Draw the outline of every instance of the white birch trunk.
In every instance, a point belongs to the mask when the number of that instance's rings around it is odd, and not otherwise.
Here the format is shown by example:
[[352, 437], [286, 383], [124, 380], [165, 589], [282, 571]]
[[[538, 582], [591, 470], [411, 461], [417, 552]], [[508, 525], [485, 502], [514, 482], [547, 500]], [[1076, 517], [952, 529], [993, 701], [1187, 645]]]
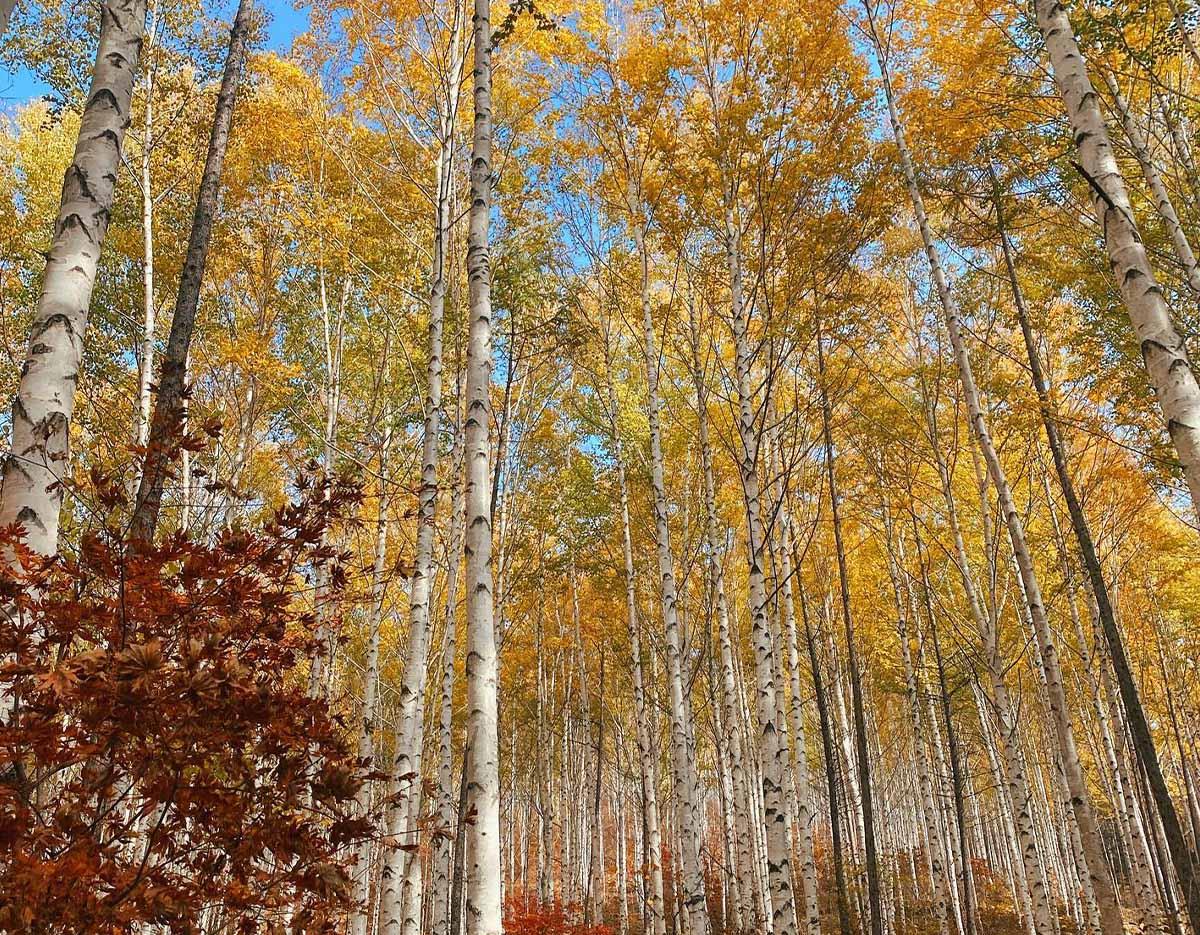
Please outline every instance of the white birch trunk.
[[[1102, 224], [1111, 267], [1132, 322], [1151, 383], [1182, 466], [1194, 508], [1200, 516], [1200, 388], [1182, 337], [1171, 320], [1170, 312], [1151, 265], [1135, 220], [1124, 180], [1117, 165], [1099, 102], [1062, 0], [1036, 0], [1037, 21], [1045, 42], [1056, 84], [1070, 120], [1083, 172], [1092, 190], [1095, 211]], [[1101, 906], [1110, 926], [1116, 924], [1111, 909]]]
[[785, 784], [787, 752], [782, 740], [783, 725], [780, 721], [779, 686], [774, 679], [776, 665], [773, 639], [767, 615], [764, 565], [766, 540], [757, 471], [760, 442], [756, 425], [752, 387], [752, 357], [749, 344], [747, 315], [743, 300], [739, 224], [730, 206], [726, 208], [725, 228], [727, 261], [731, 287], [731, 318], [735, 347], [738, 396], [738, 439], [737, 458], [746, 512], [748, 540], [747, 551], [751, 630], [756, 662], [756, 699], [762, 776], [761, 785], [766, 836], [767, 883], [771, 908], [771, 931], [779, 935], [796, 935], [796, 911], [792, 882], [790, 845], [787, 834]]
[[682, 639], [679, 622], [674, 561], [670, 541], [660, 423], [661, 401], [659, 394], [659, 358], [654, 333], [649, 285], [649, 262], [640, 200], [634, 199], [639, 216], [634, 218], [634, 239], [641, 266], [641, 302], [643, 339], [648, 388], [648, 407], [654, 515], [661, 601], [666, 639], [671, 720], [671, 745], [675, 794], [677, 833], [681, 841], [680, 878], [689, 935], [706, 935], [709, 930], [704, 883], [696, 846], [698, 817], [695, 766], [688, 749], [690, 702], [684, 683]]
[[1084, 855], [1087, 870], [1103, 921], [1104, 935], [1120, 935], [1123, 925], [1109, 873], [1100, 833], [1076, 747], [1055, 640], [1048, 621], [1021, 517], [1012, 499], [1005, 472], [993, 444], [974, 381], [969, 355], [960, 331], [958, 307], [942, 269], [938, 248], [929, 224], [895, 103], [886, 62], [872, 27], [872, 33], [884, 83], [890, 121], [933, 280], [942, 305], [973, 432], [981, 450], [1005, 520], [1046, 678], [1047, 700]]
[[502, 930], [498, 738], [498, 664], [494, 625], [494, 600], [491, 562], [492, 542], [489, 455], [491, 360], [491, 275], [488, 227], [492, 196], [492, 34], [489, 0], [474, 0], [474, 124], [470, 176], [471, 199], [467, 261], [470, 317], [467, 363], [468, 402], [465, 421], [466, 524], [464, 581], [467, 607], [468, 794], [474, 818], [467, 829], [466, 935], [500, 935]]
[[736, 846], [736, 860], [733, 869], [737, 884], [737, 914], [745, 925], [762, 924], [757, 910], [761, 900], [755, 897], [753, 842], [749, 809], [749, 789], [745, 773], [738, 697], [733, 660], [732, 638], [723, 564], [723, 542], [716, 507], [712, 444], [710, 440], [706, 390], [699, 358], [699, 336], [693, 321], [691, 338], [693, 380], [696, 392], [699, 443], [704, 481], [705, 509], [705, 536], [709, 568], [716, 604], [722, 692], [721, 703], [725, 724], [732, 798], [732, 813]]
[[[425, 690], [430, 624], [430, 607], [434, 570], [433, 559], [438, 487], [437, 479], [442, 392], [443, 324], [447, 283], [446, 268], [453, 209], [451, 180], [453, 171], [455, 130], [462, 59], [458, 40], [459, 18], [455, 15], [450, 43], [453, 59], [440, 115], [435, 182], [436, 195], [429, 298], [428, 353], [422, 452], [421, 484], [418, 498], [416, 547], [412, 575], [408, 651], [401, 683], [394, 774], [398, 795], [389, 813], [389, 839], [409, 834], [415, 827], [420, 812]], [[420, 871], [417, 851], [389, 848], [384, 870], [381, 932], [385, 935], [418, 935], [420, 927]]]
[[[389, 411], [379, 455], [379, 497], [375, 549], [371, 581], [372, 604], [370, 614], [363, 686], [363, 695], [358, 730], [358, 758], [368, 772], [374, 769], [375, 752], [374, 733], [377, 727], [378, 709], [379, 663], [380, 637], [387, 589], [386, 568], [388, 520], [387, 515], [388, 499], [386, 495], [390, 447], [392, 440], [392, 419]], [[375, 842], [369, 838], [360, 845], [354, 870], [356, 907], [351, 918], [351, 935], [367, 935], [370, 925], [370, 901], [373, 873], [372, 853]], [[356, 797], [359, 814], [368, 814], [371, 805], [372, 785], [364, 782]]]
[[53, 555], [57, 550], [59, 516], [70, 471], [69, 435], [97, 266], [110, 217], [145, 26], [146, 0], [108, 0], [101, 8], [100, 36], [90, 90], [84, 108], [72, 162], [65, 172], [61, 198], [25, 360], [11, 414], [12, 444], [0, 481], [0, 527], [18, 523], [24, 528], [26, 545], [38, 555]]
[[1103, 76], [1111, 95], [1126, 136], [1142, 171], [1143, 177], [1149, 189], [1161, 222], [1169, 237], [1182, 270], [1185, 281], [1194, 298], [1200, 296], [1200, 268], [1167, 189], [1155, 164], [1146, 141], [1112, 72], [1105, 69]]

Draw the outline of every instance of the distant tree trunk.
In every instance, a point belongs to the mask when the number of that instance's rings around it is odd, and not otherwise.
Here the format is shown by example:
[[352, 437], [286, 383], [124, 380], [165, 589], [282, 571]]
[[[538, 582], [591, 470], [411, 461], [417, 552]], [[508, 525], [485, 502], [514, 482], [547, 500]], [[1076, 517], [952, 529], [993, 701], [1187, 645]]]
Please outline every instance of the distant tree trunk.
[[[151, 166], [153, 148], [155, 68], [146, 66], [143, 70], [142, 90], [145, 98], [140, 167], [141, 196], [142, 203], [143, 275], [143, 330], [140, 356], [138, 406], [135, 435], [137, 444], [144, 447], [148, 440], [151, 412], [156, 313], [157, 309], [154, 286], [154, 238], [153, 223], [155, 202]], [[143, 58], [153, 48], [158, 28], [157, 2], [150, 11], [150, 24], [143, 47]], [[0, 36], [4, 28], [0, 24]]]
[[787, 472], [779, 446], [775, 445], [779, 460], [770, 468], [776, 479], [777, 513], [776, 523], [779, 536], [779, 578], [782, 583], [779, 598], [783, 623], [778, 654], [782, 658], [784, 641], [787, 647], [789, 688], [788, 721], [791, 733], [792, 763], [796, 797], [794, 816], [800, 865], [799, 870], [804, 908], [805, 929], [809, 935], [820, 935], [820, 896], [813, 838], [814, 814], [810, 803], [811, 790], [796, 619], [792, 556], [792, 522], [787, 500], [786, 480]]
[[854, 626], [850, 603], [849, 580], [841, 526], [839, 496], [837, 485], [831, 424], [831, 406], [826, 385], [823, 340], [818, 327], [817, 350], [821, 400], [822, 433], [825, 451], [825, 466], [831, 505], [831, 514], [839, 578], [839, 587], [846, 642], [857, 754], [857, 766], [861, 800], [870, 916], [869, 924], [872, 935], [882, 935], [882, 904], [875, 836], [869, 755], [862, 685], [854, 634]]
[[723, 563], [723, 541], [717, 516], [712, 446], [709, 433], [708, 396], [699, 356], [700, 336], [693, 319], [691, 335], [692, 373], [697, 403], [698, 434], [705, 494], [705, 535], [708, 563], [716, 605], [722, 688], [722, 710], [726, 729], [736, 847], [735, 873], [738, 898], [737, 913], [744, 925], [761, 924], [759, 908], [761, 900], [756, 898], [753, 871], [753, 848], [749, 807], [749, 791], [745, 773], [736, 679], [733, 662], [732, 639]]
[[218, 204], [223, 163], [227, 148], [234, 107], [245, 61], [253, 0], [239, 0], [216, 104], [214, 117], [169, 336], [163, 359], [162, 371], [131, 526], [131, 535], [136, 539], [149, 540], [153, 538], [158, 521], [163, 491], [177, 439], [184, 401], [186, 363], [193, 334], [212, 228]]
[[781, 719], [780, 687], [776, 680], [776, 649], [768, 617], [765, 569], [767, 538], [762, 516], [758, 463], [761, 438], [753, 391], [753, 359], [748, 332], [748, 315], [742, 293], [743, 281], [740, 247], [740, 225], [727, 194], [725, 214], [725, 250], [731, 289], [730, 316], [735, 345], [738, 441], [735, 450], [746, 515], [749, 611], [756, 672], [756, 705], [767, 858], [767, 883], [771, 906], [771, 930], [777, 935], [796, 935], [796, 904], [792, 889], [791, 848], [787, 830], [785, 786], [788, 753], [782, 739], [785, 725]]
[[915, 763], [920, 801], [920, 811], [925, 827], [931, 886], [934, 897], [934, 909], [940, 933], [947, 935], [951, 932], [950, 916], [949, 870], [935, 806], [935, 788], [921, 712], [921, 687], [913, 664], [908, 627], [908, 617], [911, 609], [907, 596], [908, 590], [901, 581], [902, 570], [893, 551], [895, 547], [891, 518], [885, 513], [888, 542], [887, 564], [893, 588], [897, 626], [905, 679], [905, 686], [914, 743]]
[[500, 935], [502, 929], [498, 712], [498, 664], [495, 638], [492, 563], [492, 529], [489, 462], [490, 394], [492, 363], [491, 320], [491, 275], [488, 225], [492, 199], [492, 32], [489, 0], [474, 0], [474, 125], [470, 174], [470, 203], [467, 265], [470, 315], [467, 360], [467, 408], [465, 418], [466, 525], [464, 590], [467, 602], [467, 645], [466, 668], [468, 719], [468, 793], [473, 819], [467, 831], [466, 849], [468, 868], [466, 894], [467, 935]]
[[1006, 795], [1011, 807], [1011, 818], [1016, 839], [1016, 852], [1021, 861], [1019, 869], [1029, 901], [1029, 918], [1035, 935], [1052, 935], [1055, 931], [1052, 914], [1051, 894], [1039, 858], [1028, 783], [1023, 759], [1017, 741], [1019, 726], [1013, 713], [1004, 676], [1007, 667], [1000, 653], [998, 623], [991, 605], [985, 608], [973, 577], [959, 519], [948, 466], [942, 453], [933, 400], [925, 399], [926, 422], [954, 545], [954, 554], [970, 613], [980, 637], [983, 659], [991, 685], [1000, 748], [997, 767], [1002, 767]]
[[0, 527], [18, 523], [24, 528], [26, 546], [36, 553], [48, 556], [57, 552], [59, 518], [66, 484], [70, 476], [69, 435], [96, 271], [111, 212], [146, 20], [146, 0], [107, 0], [101, 8], [100, 35], [91, 85], [83, 112], [73, 159], [65, 173], [61, 197], [26, 356], [11, 413], [12, 446], [0, 479]]
[[1058, 481], [1067, 507], [1119, 691], [1135, 752], [1145, 774], [1151, 794], [1162, 823], [1168, 851], [1180, 885], [1193, 930], [1200, 933], [1200, 876], [1194, 855], [1188, 845], [1161, 768], [1156, 747], [1126, 655], [1124, 645], [1087, 519], [1075, 490], [1066, 458], [1066, 451], [1055, 420], [1054, 403], [1042, 368], [1008, 236], [998, 188], [993, 174], [993, 190], [998, 230], [1015, 307], [1024, 340], [1040, 411]]
[[451, 935], [460, 935], [463, 930], [462, 924], [463, 898], [466, 880], [466, 832], [468, 823], [469, 791], [470, 749], [469, 745], [464, 748], [458, 788], [457, 818], [454, 845], [454, 856], [451, 877], [449, 930]]
[[[358, 728], [358, 759], [370, 770], [374, 770], [375, 752], [374, 733], [377, 728], [380, 637], [387, 589], [386, 566], [388, 519], [387, 515], [388, 499], [386, 493], [390, 448], [392, 440], [392, 419], [389, 411], [379, 452], [379, 476], [380, 480], [375, 549], [371, 578], [372, 603], [370, 612], [365, 669], [363, 679], [363, 695]], [[358, 858], [355, 867], [356, 886], [355, 897], [359, 905], [351, 917], [351, 935], [365, 935], [369, 930], [373, 840], [367, 838], [358, 849]], [[358, 793], [356, 805], [360, 814], [368, 814], [371, 804], [372, 785], [364, 782]]]
[[[331, 496], [337, 450], [337, 437], [341, 399], [345, 315], [351, 281], [348, 275], [343, 281], [341, 296], [335, 315], [331, 315], [328, 298], [326, 270], [322, 258], [318, 265], [318, 292], [322, 323], [323, 346], [325, 354], [325, 371], [323, 375], [322, 398], [325, 410], [322, 433], [322, 498], [326, 503]], [[328, 563], [318, 563], [314, 573], [315, 639], [317, 647], [310, 664], [308, 689], [311, 697], [320, 697], [326, 692], [333, 668], [332, 663], [335, 636], [329, 624], [336, 598], [330, 587], [330, 571]], [[246, 419], [246, 425], [239, 437], [239, 465], [243, 463], [252, 421]], [[320, 546], [328, 548], [331, 530], [327, 523], [321, 530]], [[233, 477], [237, 477], [241, 470], [240, 465]], [[231, 486], [236, 486], [236, 479], [231, 481]]]
[[[428, 300], [428, 351], [422, 451], [421, 485], [418, 498], [416, 542], [411, 589], [408, 645], [400, 692], [393, 775], [398, 794], [389, 811], [389, 838], [414, 834], [420, 809], [425, 698], [434, 564], [443, 371], [443, 325], [447, 284], [446, 268], [451, 226], [453, 222], [452, 183], [459, 89], [463, 59], [458, 36], [460, 21], [456, 14], [452, 24], [450, 76], [447, 80], [446, 99], [439, 104], [438, 149], [434, 176], [435, 194], [432, 254]], [[418, 851], [392, 847], [386, 851], [381, 926], [382, 935], [418, 935], [420, 927], [420, 864]], [[406, 843], [417, 843], [415, 838], [406, 837]]]
[[810, 623], [806, 595], [802, 583], [799, 592], [804, 629], [812, 674], [822, 742], [831, 824], [831, 846], [836, 888], [835, 901], [838, 914], [840, 935], [851, 935], [852, 931], [845, 875], [839, 800], [838, 763], [827, 699], [825, 692], [817, 650]]
[[7, 31], [9, 22], [16, 5], [16, 0], [0, 0], [0, 38], [2, 38]]
[[977, 904], [965, 807], [965, 785], [957, 731], [953, 722], [951, 700], [941, 648], [936, 616], [934, 612], [927, 563], [922, 553], [922, 544], [918, 535], [916, 543], [921, 564], [922, 593], [934, 649], [942, 716], [946, 729], [959, 854], [961, 863], [960, 878], [964, 935], [974, 935], [976, 928]]
[[[1063, 0], [1037, 0], [1036, 12], [1056, 84], [1070, 120], [1082, 171], [1092, 192], [1095, 213], [1101, 221], [1112, 270], [1130, 316], [1154, 393], [1163, 413], [1168, 432], [1176, 448], [1195, 510], [1200, 517], [1200, 383], [1188, 358], [1186, 346], [1174, 324], [1136, 224], [1126, 187], [1115, 158], [1105, 122]], [[1193, 924], [1200, 924], [1200, 885], [1189, 895]]]
[[674, 557], [671, 548], [665, 485], [665, 470], [660, 428], [659, 363], [651, 309], [648, 248], [645, 242], [645, 224], [639, 192], [632, 206], [638, 215], [633, 219], [635, 246], [640, 262], [642, 337], [649, 396], [648, 405], [653, 503], [661, 604], [666, 639], [671, 720], [671, 745], [676, 807], [676, 829], [682, 849], [678, 866], [689, 935], [707, 935], [709, 928], [704, 885], [694, 832], [700, 819], [696, 799], [695, 763], [689, 755], [688, 744], [691, 705], [684, 679], [683, 640], [680, 627]]
[[632, 678], [634, 701], [635, 731], [643, 796], [644, 845], [646, 870], [648, 876], [643, 925], [652, 935], [665, 935], [666, 929], [661, 837], [657, 799], [656, 774], [645, 692], [640, 628], [637, 616], [635, 568], [633, 554], [628, 489], [622, 442], [618, 426], [619, 404], [613, 384], [607, 321], [604, 340], [608, 418], [613, 441], [613, 454], [618, 481], [622, 522], [622, 541], [627, 624], [632, 650]]
[[1137, 123], [1112, 71], [1104, 70], [1103, 75], [1127, 138], [1137, 160], [1163, 226], [1170, 238], [1186, 283], [1194, 298], [1200, 298], [1200, 270], [1191, 245], [1183, 228], [1169, 193], [1154, 162], [1145, 138]]
[[455, 821], [455, 789], [452, 765], [453, 757], [453, 701], [455, 674], [459, 570], [462, 558], [464, 531], [464, 493], [461, 479], [463, 447], [460, 418], [457, 423], [454, 449], [451, 460], [456, 479], [453, 485], [451, 527], [447, 558], [447, 573], [445, 589], [444, 623], [439, 714], [439, 756], [437, 770], [437, 826], [439, 833], [432, 839], [430, 857], [432, 872], [430, 926], [431, 935], [449, 935], [450, 889], [454, 851], [450, 829]]
[[942, 269], [938, 248], [929, 224], [904, 133], [895, 104], [888, 69], [872, 17], [872, 36], [883, 79], [890, 121], [933, 280], [941, 303], [973, 434], [984, 459], [1005, 520], [1045, 678], [1048, 705], [1083, 854], [1103, 922], [1103, 935], [1121, 935], [1123, 924], [1109, 872], [1099, 828], [1076, 745], [1057, 648], [1047, 616], [1020, 514], [1013, 500], [1005, 472], [995, 448], [979, 398], [966, 344], [961, 332], [958, 307]]

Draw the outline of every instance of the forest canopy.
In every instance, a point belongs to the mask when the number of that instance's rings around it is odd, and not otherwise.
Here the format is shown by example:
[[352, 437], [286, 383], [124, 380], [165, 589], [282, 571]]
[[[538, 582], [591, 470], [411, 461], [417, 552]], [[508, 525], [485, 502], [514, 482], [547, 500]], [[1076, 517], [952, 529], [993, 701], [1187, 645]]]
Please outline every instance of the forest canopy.
[[235, 0], [0, 0], [0, 61], [12, 89], [0, 126], [0, 392], [6, 405], [0, 499], [0, 931], [28, 933], [350, 933], [354, 935], [1200, 935], [1200, 263], [1200, 11], [1187, 0], [971, 0], [496, 0]]

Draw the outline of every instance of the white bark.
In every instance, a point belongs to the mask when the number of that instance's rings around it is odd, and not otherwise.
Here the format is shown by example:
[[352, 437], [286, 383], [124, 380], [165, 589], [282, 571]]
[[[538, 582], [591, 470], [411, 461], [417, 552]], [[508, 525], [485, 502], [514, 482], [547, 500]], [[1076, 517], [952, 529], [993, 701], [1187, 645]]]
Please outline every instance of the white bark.
[[474, 125], [470, 175], [470, 207], [467, 269], [469, 282], [468, 399], [465, 423], [466, 523], [464, 584], [467, 603], [468, 794], [474, 818], [467, 829], [466, 935], [500, 935], [502, 930], [498, 738], [498, 665], [494, 626], [491, 508], [489, 459], [490, 393], [492, 361], [491, 332], [491, 276], [488, 229], [492, 195], [492, 35], [489, 0], [474, 0]]
[[[1136, 224], [1124, 180], [1117, 164], [1099, 103], [1063, 2], [1056, 0], [1036, 0], [1037, 19], [1049, 57], [1056, 84], [1070, 120], [1082, 169], [1091, 188], [1096, 215], [1101, 221], [1111, 267], [1128, 310], [1150, 380], [1180, 460], [1194, 507], [1200, 517], [1200, 384], [1188, 358], [1186, 346], [1172, 319]], [[1111, 909], [1104, 911], [1111, 925], [1115, 924]]]
[[[418, 498], [416, 543], [411, 590], [408, 651], [401, 683], [393, 776], [399, 792], [389, 814], [389, 838], [410, 834], [416, 826], [420, 810], [425, 691], [430, 623], [430, 605], [434, 572], [433, 556], [438, 492], [438, 468], [442, 397], [443, 324], [447, 282], [446, 265], [453, 214], [451, 179], [454, 167], [454, 140], [463, 58], [458, 37], [461, 22], [455, 14], [450, 38], [451, 66], [440, 108], [435, 171], [435, 208], [428, 310], [428, 354], [422, 452], [421, 484]], [[384, 871], [381, 931], [386, 935], [418, 935], [420, 927], [420, 866], [417, 852], [394, 847], [389, 849]]]
[[974, 437], [981, 451], [1006, 524], [1046, 679], [1047, 701], [1084, 856], [1088, 875], [1097, 899], [1105, 935], [1119, 935], [1122, 931], [1120, 912], [1110, 878], [1099, 829], [1076, 746], [1054, 637], [1048, 620], [1021, 517], [1012, 498], [1006, 475], [995, 449], [976, 389], [970, 359], [960, 328], [958, 307], [943, 271], [936, 242], [930, 226], [893, 95], [887, 65], [875, 34], [871, 31], [882, 74], [890, 121], [934, 284], [941, 302]]
[[430, 926], [431, 935], [449, 935], [451, 878], [454, 855], [452, 830], [456, 819], [455, 810], [458, 791], [453, 772], [453, 704], [455, 674], [459, 571], [463, 553], [465, 492], [462, 478], [464, 445], [461, 414], [463, 380], [460, 372], [458, 397], [460, 413], [457, 420], [452, 466], [456, 476], [451, 499], [451, 530], [448, 547], [439, 715], [439, 757], [437, 769], [437, 824], [439, 832], [432, 841], [430, 859], [432, 871]]
[[[138, 446], [145, 446], [148, 440], [151, 414], [151, 390], [155, 342], [156, 302], [154, 291], [154, 239], [153, 224], [155, 199], [153, 194], [151, 160], [153, 150], [155, 67], [145, 68], [142, 84], [144, 99], [144, 115], [142, 129], [140, 173], [142, 205], [143, 269], [143, 329], [139, 375], [138, 410], [135, 435]], [[157, 6], [156, 2], [151, 10], [149, 27], [143, 51], [144, 55], [153, 47], [158, 29]]]
[[108, 0], [101, 8], [100, 36], [91, 85], [84, 108], [72, 163], [65, 172], [61, 199], [17, 393], [12, 405], [12, 443], [0, 483], [0, 526], [18, 523], [24, 528], [26, 545], [37, 554], [52, 555], [57, 551], [59, 516], [70, 471], [69, 436], [89, 314], [89, 306], [102, 245], [107, 231], [145, 26], [146, 0]]
[[792, 746], [792, 762], [796, 792], [795, 821], [797, 828], [800, 871], [806, 930], [811, 935], [821, 935], [818, 880], [813, 837], [813, 826], [816, 819], [811, 806], [811, 786], [800, 674], [800, 660], [794, 597], [792, 557], [792, 525], [783, 478], [785, 474], [780, 451], [780, 462], [776, 468], [778, 509], [777, 519], [780, 538], [780, 566], [782, 614], [784, 631], [782, 637], [787, 643], [790, 686], [789, 718]]
[[693, 379], [697, 402], [698, 436], [704, 480], [706, 550], [717, 614], [722, 693], [721, 702], [725, 725], [732, 798], [732, 813], [736, 845], [736, 861], [733, 868], [737, 884], [737, 913], [745, 925], [761, 924], [759, 906], [761, 901], [755, 897], [753, 842], [749, 804], [749, 789], [745, 771], [738, 695], [733, 660], [732, 636], [723, 565], [723, 541], [716, 508], [712, 445], [710, 440], [706, 390], [699, 355], [699, 335], [693, 321], [691, 338]]
[[1200, 268], [1167, 189], [1154, 162], [1145, 137], [1138, 125], [1112, 71], [1104, 70], [1103, 75], [1127, 138], [1142, 171], [1143, 177], [1149, 189], [1161, 222], [1169, 237], [1182, 270], [1185, 282], [1194, 297], [1200, 297]]
[[[379, 664], [380, 636], [387, 590], [386, 567], [388, 520], [387, 507], [388, 466], [393, 427], [389, 412], [379, 455], [379, 495], [375, 549], [371, 580], [372, 605], [369, 618], [367, 648], [363, 679], [363, 696], [359, 719], [357, 756], [368, 771], [374, 769], [375, 752], [374, 733], [377, 727], [378, 711]], [[373, 873], [372, 854], [374, 842], [368, 838], [360, 845], [355, 869], [355, 898], [358, 905], [351, 918], [351, 935], [368, 935], [370, 898]], [[365, 782], [358, 792], [356, 805], [360, 814], [366, 814], [371, 807], [372, 786]]]
[[660, 426], [661, 400], [659, 394], [659, 354], [654, 334], [649, 283], [649, 263], [640, 198], [634, 200], [634, 239], [641, 266], [641, 295], [642, 329], [649, 398], [648, 407], [654, 516], [661, 603], [666, 638], [671, 721], [671, 747], [675, 795], [677, 832], [681, 842], [680, 879], [689, 935], [705, 935], [709, 930], [704, 883], [696, 847], [698, 818], [695, 763], [689, 755], [690, 701], [686, 691], [683, 670], [684, 661], [677, 602], [677, 587], [667, 514], [664, 461]]
[[780, 721], [780, 687], [775, 681], [775, 648], [768, 619], [764, 566], [766, 541], [757, 471], [760, 440], [756, 423], [752, 385], [752, 356], [749, 343], [747, 315], [743, 300], [739, 224], [731, 208], [727, 207], [725, 224], [727, 261], [731, 283], [731, 318], [735, 346], [738, 399], [738, 439], [737, 458], [745, 505], [748, 537], [747, 553], [751, 630], [756, 662], [757, 706], [767, 858], [767, 882], [771, 903], [771, 930], [778, 935], [796, 935], [796, 916], [786, 818], [785, 784], [787, 751], [782, 739], [783, 725]]

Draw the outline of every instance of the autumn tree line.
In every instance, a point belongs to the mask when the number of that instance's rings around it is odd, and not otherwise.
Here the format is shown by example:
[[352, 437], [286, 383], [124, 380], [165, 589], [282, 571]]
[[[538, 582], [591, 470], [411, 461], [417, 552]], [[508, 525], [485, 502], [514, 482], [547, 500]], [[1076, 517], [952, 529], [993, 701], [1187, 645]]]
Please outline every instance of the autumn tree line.
[[0, 930], [18, 932], [688, 935], [1200, 934], [1200, 389], [1197, 383], [1200, 32], [1185, 0], [1103, 4], [668, 0], [663, 3], [318, 0], [287, 54], [268, 51], [273, 10], [251, 0], [222, 9], [188, 0], [104, 0], [83, 4], [0, 3], [0, 59], [50, 90], [13, 108], [0, 134], [0, 380], [12, 402], [0, 502]]

